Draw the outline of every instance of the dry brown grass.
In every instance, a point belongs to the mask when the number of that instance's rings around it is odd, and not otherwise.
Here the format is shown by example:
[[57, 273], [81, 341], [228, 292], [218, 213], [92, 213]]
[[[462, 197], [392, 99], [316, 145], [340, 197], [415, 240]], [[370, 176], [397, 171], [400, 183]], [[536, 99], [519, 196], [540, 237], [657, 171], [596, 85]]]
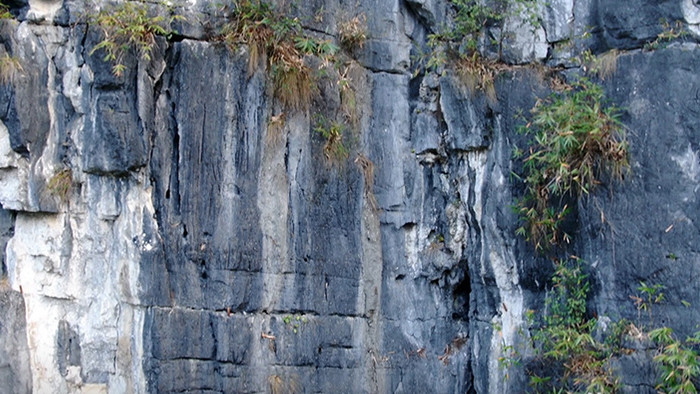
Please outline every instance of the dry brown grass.
[[478, 92], [483, 92], [490, 103], [494, 104], [497, 100], [494, 84], [495, 77], [502, 71], [508, 67], [498, 62], [484, 59], [480, 57], [475, 53], [473, 56], [459, 59], [456, 64], [456, 71], [457, 75], [470, 94], [474, 95]]
[[612, 49], [596, 57], [591, 67], [591, 71], [595, 73], [598, 77], [604, 80], [615, 72], [617, 68], [617, 62], [620, 52], [616, 49]]
[[235, 49], [242, 45], [247, 45], [249, 54], [248, 63], [248, 76], [252, 74], [261, 67], [265, 67], [272, 77], [274, 84], [274, 95], [285, 107], [292, 109], [308, 109], [312, 96], [317, 89], [311, 70], [305, 62], [305, 52], [295, 45], [295, 41], [303, 37], [301, 24], [298, 19], [286, 17], [274, 10], [272, 6], [266, 3], [248, 0], [243, 0], [237, 4], [236, 9], [229, 23], [225, 25], [221, 32], [219, 39], [230, 48]]
[[304, 63], [303, 55], [290, 43], [284, 42], [275, 47], [272, 51], [269, 61], [274, 82], [275, 90], [275, 95], [282, 104], [287, 107], [293, 109], [305, 109], [309, 107], [312, 96], [316, 93], [317, 86], [313, 77], [311, 69]]
[[347, 49], [350, 50], [357, 48], [362, 49], [365, 43], [368, 38], [366, 16], [365, 14], [360, 14], [348, 20], [338, 23], [338, 33], [341, 44]]
[[284, 378], [277, 374], [268, 376], [268, 382], [271, 394], [293, 394], [301, 392], [301, 390], [298, 381], [294, 378]]
[[268, 26], [258, 23], [249, 23], [239, 17], [223, 27], [221, 39], [228, 47], [233, 49], [237, 47], [241, 44], [247, 44], [249, 53], [248, 64], [248, 75], [252, 75], [261, 65], [261, 60], [265, 60], [266, 56], [268, 43], [273, 39], [273, 32]]
[[0, 82], [3, 84], [9, 84], [14, 82], [18, 74], [24, 70], [19, 59], [15, 57], [10, 56], [9, 54], [5, 54], [4, 56], [0, 56]]
[[369, 158], [362, 154], [358, 154], [354, 162], [358, 165], [362, 172], [364, 177], [364, 185], [366, 194], [371, 207], [374, 211], [378, 210], [378, 203], [375, 196], [374, 191], [374, 171], [375, 169], [374, 164]]
[[345, 117], [353, 127], [353, 129], [356, 129], [359, 123], [360, 116], [357, 107], [356, 89], [353, 83], [353, 79], [349, 74], [353, 66], [352, 64], [338, 71], [338, 80], [337, 82], [340, 94], [341, 106], [343, 113]]
[[65, 201], [68, 197], [73, 182], [72, 173], [71, 169], [67, 168], [56, 172], [49, 180], [47, 186], [48, 191], [52, 194]]

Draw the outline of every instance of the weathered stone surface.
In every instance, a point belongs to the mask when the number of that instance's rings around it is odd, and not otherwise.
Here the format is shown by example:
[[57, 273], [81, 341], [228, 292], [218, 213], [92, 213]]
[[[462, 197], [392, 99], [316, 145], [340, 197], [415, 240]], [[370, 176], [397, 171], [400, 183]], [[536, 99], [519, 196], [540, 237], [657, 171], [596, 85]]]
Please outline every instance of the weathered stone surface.
[[[272, 82], [263, 69], [248, 71], [249, 48], [230, 49], [210, 40], [226, 17], [224, 11], [199, 0], [164, 8], [151, 3], [154, 14], [196, 16], [176, 23], [179, 34], [169, 41], [159, 36], [148, 61], [130, 53], [120, 78], [92, 47], [101, 40], [99, 29], [75, 22], [88, 7], [81, 1], [35, 1], [11, 3], [21, 22], [3, 22], [0, 55], [9, 54], [21, 60], [23, 71], [0, 87], [0, 160], [1, 239], [8, 239], [3, 272], [10, 286], [0, 329], [0, 387], [16, 387], [15, 392], [384, 392], [526, 392], [526, 367], [504, 369], [499, 361], [507, 349], [518, 349], [526, 361], [533, 357], [528, 338], [527, 310], [542, 312], [553, 266], [513, 233], [519, 224], [510, 207], [524, 190], [514, 176], [522, 166], [511, 154], [527, 138], [515, 132], [537, 100], [552, 92], [545, 75], [525, 66], [511, 66], [495, 79], [493, 92], [468, 91], [454, 74], [412, 74], [411, 58], [425, 48], [426, 36], [449, 24], [454, 8], [446, 1], [316, 1], [278, 5], [319, 38], [337, 39], [338, 24], [365, 13], [369, 41], [344, 53], [357, 102], [351, 111], [340, 86], [329, 76], [319, 76], [319, 90], [308, 110], [287, 109], [275, 97]], [[698, 114], [698, 48], [691, 35], [652, 51], [640, 50], [663, 30], [658, 18], [685, 20], [692, 32], [698, 23], [693, 2], [559, 1], [537, 5], [542, 26], [529, 30], [519, 15], [506, 23], [502, 59], [516, 65], [534, 60], [568, 67], [567, 79], [581, 74], [579, 54], [621, 48], [616, 69], [602, 81], [609, 99], [622, 108], [630, 148], [631, 172], [619, 183], [608, 181], [576, 205], [571, 252], [587, 261], [594, 288], [588, 310], [608, 323], [624, 317], [640, 326], [671, 325], [681, 339], [696, 330], [698, 284], [688, 280], [697, 270], [697, 192], [700, 175]], [[653, 349], [647, 344], [614, 361], [626, 393], [649, 390], [654, 386]], [[317, 126], [320, 114], [331, 120], [347, 120], [348, 157], [330, 159]], [[632, 301], [640, 282], [665, 284], [666, 303], [654, 305], [653, 315], [639, 314]], [[54, 173], [70, 168], [73, 177], [65, 198], [47, 190]], [[580, 36], [592, 25], [592, 41]]]
[[0, 368], [0, 387], [3, 387], [3, 392], [10, 394], [32, 393], [32, 371], [30, 365], [30, 353], [27, 343], [27, 333], [25, 309], [22, 295], [18, 292], [7, 289], [4, 282], [0, 291], [0, 308], [3, 318], [0, 324]]
[[664, 30], [663, 22], [672, 23], [683, 18], [680, 1], [658, 1], [650, 2], [639, 0], [633, 0], [621, 4], [604, 1], [597, 1], [594, 7], [597, 11], [597, 19], [595, 25], [603, 29], [603, 40], [609, 48], [627, 49], [641, 46], [643, 43], [654, 40], [658, 34]]
[[[700, 290], [697, 283], [680, 279], [697, 270], [698, 252], [695, 246], [697, 195], [700, 173], [697, 90], [686, 88], [700, 82], [695, 70], [699, 62], [697, 45], [671, 47], [651, 53], [637, 53], [619, 56], [618, 70], [610, 80], [608, 90], [609, 98], [626, 110], [623, 120], [627, 126], [632, 167], [624, 182], [605, 187], [588, 202], [596, 207], [581, 211], [582, 233], [580, 248], [586, 260], [593, 264], [600, 288], [598, 294], [600, 313], [632, 319], [637, 317], [625, 295], [638, 293], [639, 281], [665, 285], [667, 302], [654, 307], [654, 322], [662, 325], [671, 324], [682, 339], [696, 330], [694, 322], [700, 318], [698, 309], [684, 307], [680, 301], [690, 299]], [[605, 222], [601, 224], [600, 211], [605, 213]]]

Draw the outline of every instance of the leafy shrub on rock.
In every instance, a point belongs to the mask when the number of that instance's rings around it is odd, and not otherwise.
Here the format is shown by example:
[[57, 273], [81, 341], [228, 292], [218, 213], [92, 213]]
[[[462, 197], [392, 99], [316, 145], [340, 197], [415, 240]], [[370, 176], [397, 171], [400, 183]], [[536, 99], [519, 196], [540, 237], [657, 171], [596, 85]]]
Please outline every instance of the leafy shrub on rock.
[[533, 144], [524, 151], [518, 151], [517, 156], [522, 156], [526, 194], [517, 204], [515, 208], [523, 224], [516, 232], [535, 245], [536, 249], [541, 250], [564, 241], [568, 241], [568, 235], [561, 233], [560, 226], [569, 211], [567, 206], [558, 204], [566, 197], [577, 197], [587, 194], [600, 183], [601, 172], [605, 171], [620, 179], [628, 165], [627, 143], [624, 137], [623, 126], [618, 120], [619, 110], [613, 106], [606, 106], [603, 101], [603, 92], [600, 86], [586, 79], [581, 79], [572, 85], [572, 89], [539, 101], [532, 111], [534, 118], [519, 131], [533, 138]]
[[118, 77], [125, 71], [124, 58], [131, 48], [135, 48], [143, 60], [150, 60], [152, 48], [155, 44], [155, 36], [163, 36], [169, 39], [175, 32], [168, 27], [176, 19], [182, 18], [178, 16], [167, 18], [161, 15], [153, 16], [149, 15], [147, 6], [143, 3], [127, 1], [114, 6], [109, 6], [90, 18], [90, 22], [99, 26], [105, 38], [90, 51], [91, 55], [102, 49], [105, 54], [103, 59], [113, 63], [113, 73]]
[[262, 60], [273, 78], [276, 96], [285, 106], [296, 109], [308, 108], [311, 96], [315, 89], [315, 83], [311, 69], [304, 60], [305, 55], [316, 55], [323, 59], [324, 64], [332, 63], [338, 48], [327, 41], [318, 41], [303, 34], [300, 21], [296, 18], [290, 18], [276, 12], [270, 4], [261, 1], [245, 0], [236, 4], [230, 20], [222, 30], [220, 39], [229, 47], [235, 48], [241, 45], [247, 45], [249, 50], [249, 74], [257, 69]]
[[558, 262], [552, 280], [553, 288], [546, 300], [546, 312], [540, 325], [535, 330], [531, 340], [538, 354], [537, 362], [548, 367], [542, 368], [544, 374], [531, 372], [531, 385], [538, 393], [542, 390], [549, 392], [568, 392], [572, 390], [590, 393], [614, 392], [619, 384], [619, 380], [610, 369], [609, 362], [614, 352], [612, 341], [601, 342], [595, 339], [593, 333], [597, 323], [596, 319], [587, 317], [586, 303], [590, 288], [583, 261], [572, 255], [571, 259]]

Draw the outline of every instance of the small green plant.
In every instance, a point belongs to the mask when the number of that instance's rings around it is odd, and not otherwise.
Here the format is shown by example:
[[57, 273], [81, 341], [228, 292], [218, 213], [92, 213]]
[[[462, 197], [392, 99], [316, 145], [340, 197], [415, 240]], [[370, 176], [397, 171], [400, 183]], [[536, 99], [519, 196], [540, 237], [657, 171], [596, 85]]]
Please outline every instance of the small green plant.
[[7, 19], [12, 19], [15, 17], [11, 14], [10, 9], [7, 5], [3, 4], [0, 4], [0, 20]]
[[532, 111], [533, 119], [518, 131], [533, 138], [532, 147], [522, 150], [525, 194], [515, 207], [523, 225], [516, 231], [533, 243], [537, 250], [544, 250], [569, 237], [560, 230], [568, 212], [567, 205], [561, 207], [559, 202], [566, 197], [575, 198], [588, 193], [599, 184], [600, 175], [604, 170], [616, 178], [621, 178], [628, 165], [627, 148], [622, 126], [618, 119], [619, 109], [604, 104], [602, 87], [584, 78], [572, 84], [573, 89], [539, 100]]
[[561, 226], [570, 210], [567, 204], [561, 208], [549, 207], [540, 208], [530, 200], [533, 198], [528, 196], [524, 199], [519, 201], [514, 210], [524, 224], [516, 230], [516, 235], [522, 236], [528, 241], [533, 243], [536, 249], [541, 251], [548, 249], [551, 245], [566, 244], [570, 243], [570, 236], [561, 230]]
[[700, 344], [700, 331], [696, 332], [694, 336], [686, 338], [684, 343], [674, 337], [672, 329], [667, 327], [652, 330], [648, 336], [660, 346], [660, 353], [655, 356], [654, 359], [661, 373], [656, 389], [665, 393], [697, 393], [698, 385], [700, 374], [700, 356], [697, 350], [697, 345]]
[[620, 354], [623, 350], [622, 343], [624, 338], [628, 333], [632, 327], [632, 323], [624, 318], [612, 323], [610, 333], [605, 339], [605, 344], [607, 348], [611, 354]]
[[162, 15], [154, 16], [149, 15], [147, 6], [143, 3], [128, 1], [104, 9], [94, 16], [90, 18], [90, 22], [100, 27], [104, 37], [91, 51], [91, 55], [100, 50], [104, 52], [103, 60], [113, 63], [112, 71], [117, 76], [121, 76], [125, 70], [124, 59], [129, 50], [134, 48], [143, 60], [150, 60], [152, 50], [155, 44], [155, 36], [162, 36], [169, 39], [175, 32], [168, 27], [174, 20], [183, 18], [179, 15], [166, 18]]
[[642, 310], [647, 311], [650, 321], [652, 321], [652, 304], [658, 304], [664, 301], [665, 297], [664, 293], [662, 291], [665, 286], [661, 284], [647, 285], [645, 282], [641, 281], [637, 290], [642, 293], [642, 297], [632, 297], [640, 314]]
[[302, 324], [306, 324], [308, 321], [306, 317], [299, 315], [294, 316], [288, 315], [282, 318], [282, 320], [285, 325], [290, 329], [291, 329], [294, 334], [297, 334]]
[[509, 380], [509, 370], [514, 367], [520, 366], [522, 360], [520, 352], [512, 345], [505, 345], [505, 342], [502, 349], [502, 355], [498, 358], [498, 362], [499, 368], [503, 369], [506, 371], [503, 378], [505, 380]]
[[349, 152], [343, 141], [343, 133], [346, 129], [345, 125], [336, 121], [330, 121], [322, 115], [319, 115], [315, 129], [326, 141], [323, 150], [327, 160], [334, 162], [340, 162], [348, 158]]
[[659, 49], [662, 45], [664, 43], [670, 42], [683, 37], [689, 34], [685, 28], [683, 22], [679, 20], [672, 24], [662, 19], [661, 23], [663, 30], [662, 32], [658, 34], [654, 41], [646, 43], [644, 46], [644, 50], [654, 50]]
[[0, 83], [5, 84], [12, 83], [15, 79], [18, 73], [22, 72], [23, 68], [19, 59], [20, 58], [13, 57], [6, 53], [0, 57]]
[[67, 168], [56, 172], [49, 180], [47, 186], [48, 191], [62, 200], [66, 200], [70, 191], [73, 181], [71, 169]]
[[474, 62], [481, 59], [478, 49], [479, 41], [487, 25], [499, 23], [503, 18], [509, 0], [498, 0], [489, 6], [473, 0], [450, 0], [454, 14], [453, 20], [454, 26], [450, 28], [443, 28], [441, 32], [429, 34], [427, 44], [429, 50], [420, 54], [415, 59], [417, 74], [422, 70], [435, 72], [442, 74], [444, 69], [448, 64], [450, 60], [461, 59], [467, 60], [466, 66], [473, 66]]
[[347, 49], [350, 50], [357, 48], [362, 49], [368, 37], [367, 30], [366, 18], [365, 14], [361, 14], [338, 24], [338, 33], [341, 44]]
[[451, 3], [455, 6], [456, 14], [454, 20], [455, 26], [450, 38], [457, 40], [460, 46], [464, 46], [470, 55], [477, 50], [480, 37], [483, 31], [489, 23], [494, 23], [502, 21], [506, 13], [509, 2], [505, 0], [494, 1], [492, 5], [487, 5], [477, 1], [469, 0], [452, 0]]

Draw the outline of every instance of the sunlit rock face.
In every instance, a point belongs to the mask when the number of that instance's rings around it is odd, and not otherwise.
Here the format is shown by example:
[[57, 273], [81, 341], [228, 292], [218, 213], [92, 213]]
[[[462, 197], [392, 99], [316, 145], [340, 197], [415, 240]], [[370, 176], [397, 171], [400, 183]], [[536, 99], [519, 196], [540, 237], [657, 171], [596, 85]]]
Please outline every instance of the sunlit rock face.
[[[633, 320], [638, 326], [669, 325], [682, 337], [693, 332], [700, 313], [696, 300], [700, 283], [693, 280], [698, 269], [698, 182], [700, 178], [700, 60], [697, 43], [700, 6], [691, 0], [672, 2], [549, 1], [533, 7], [538, 23], [532, 27], [523, 13], [490, 27], [479, 44], [484, 53], [507, 64], [487, 89], [470, 89], [454, 70], [427, 73], [414, 69], [430, 35], [454, 23], [455, 7], [445, 0], [313, 1], [276, 5], [314, 37], [339, 43], [340, 25], [362, 14], [368, 36], [362, 46], [341, 49], [342, 65], [317, 73], [308, 108], [284, 107], [264, 62], [250, 67], [251, 47], [226, 47], [216, 37], [226, 15], [226, 8], [202, 1], [148, 3], [151, 14], [171, 18], [176, 35], [156, 38], [147, 58], [129, 52], [120, 75], [95, 47], [104, 37], [89, 17], [107, 6], [99, 1], [8, 1], [16, 20], [0, 22], [0, 57], [16, 59], [19, 65], [0, 85], [0, 240], [3, 252], [0, 311], [7, 318], [0, 323], [0, 387], [11, 387], [13, 393], [272, 392], [527, 392], [527, 360], [533, 358], [527, 311], [542, 315], [554, 266], [515, 232], [520, 223], [511, 208], [524, 192], [515, 175], [522, 165], [512, 154], [527, 138], [517, 132], [538, 100], [554, 91], [544, 66], [571, 80], [587, 71], [579, 57], [586, 48], [599, 55], [618, 48], [615, 68], [607, 75], [590, 76], [604, 86], [608, 100], [621, 108], [630, 151], [630, 170], [619, 183], [605, 178], [597, 190], [578, 201], [570, 223], [572, 239], [567, 251], [585, 260], [593, 287], [587, 309], [602, 321]], [[657, 377], [647, 348], [618, 360], [622, 389], [630, 392], [652, 392]], [[632, 300], [641, 281], [665, 285], [665, 302], [654, 306], [653, 316], [638, 312]], [[343, 123], [346, 155], [333, 156], [319, 124], [321, 117]], [[681, 23], [689, 33], [648, 48], [666, 28], [659, 19]], [[504, 369], [502, 358], [516, 348], [524, 363]], [[333, 76], [340, 73], [350, 81], [347, 88]]]

